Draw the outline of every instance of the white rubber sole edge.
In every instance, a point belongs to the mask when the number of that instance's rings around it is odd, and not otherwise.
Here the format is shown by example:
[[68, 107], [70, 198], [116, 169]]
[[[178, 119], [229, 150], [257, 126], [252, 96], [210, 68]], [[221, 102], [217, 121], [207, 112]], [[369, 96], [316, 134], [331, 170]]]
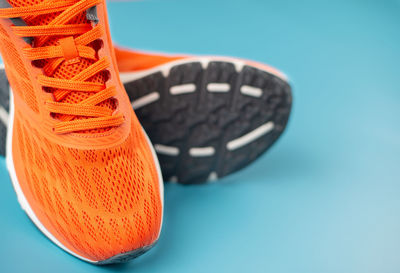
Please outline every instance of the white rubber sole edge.
[[[47, 236], [50, 240], [62, 249], [68, 253], [80, 259], [90, 263], [96, 264], [101, 261], [94, 261], [83, 257], [77, 254], [66, 247], [53, 236], [42, 224], [33, 211], [24, 195], [22, 190], [19, 184], [15, 170], [12, 155], [12, 137], [14, 117], [14, 106], [13, 95], [10, 87], [10, 118], [8, 123], [8, 127], [6, 143], [6, 164], [11, 178], [12, 184], [17, 195], [18, 200], [22, 208], [26, 213], [31, 220], [43, 234]], [[148, 142], [152, 150], [153, 158], [155, 162], [158, 174], [159, 180], [159, 189], [162, 206], [162, 214], [160, 232], [158, 235], [159, 238], [161, 231], [163, 218], [164, 200], [164, 185], [161, 171], [159, 163], [154, 148], [149, 139], [146, 133], [145, 134]]]
[[234, 64], [236, 71], [240, 72], [245, 65], [247, 65], [269, 73], [278, 77], [288, 83], [288, 77], [283, 73], [271, 67], [262, 65], [258, 66], [255, 66], [254, 63], [249, 63], [245, 60], [229, 57], [205, 56], [200, 56], [198, 57], [190, 57], [179, 60], [169, 62], [150, 69], [133, 72], [120, 72], [120, 79], [124, 84], [138, 79], [149, 75], [157, 72], [161, 72], [165, 78], [168, 76], [170, 71], [174, 66], [181, 65], [189, 63], [197, 62], [201, 63], [203, 69], [207, 68], [208, 64], [211, 62], [228, 62]]

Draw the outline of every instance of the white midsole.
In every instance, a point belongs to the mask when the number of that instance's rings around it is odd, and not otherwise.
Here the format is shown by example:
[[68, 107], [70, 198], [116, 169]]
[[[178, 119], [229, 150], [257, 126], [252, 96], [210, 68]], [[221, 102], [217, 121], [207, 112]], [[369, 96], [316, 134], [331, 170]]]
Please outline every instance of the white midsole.
[[[53, 236], [43, 225], [37, 217], [30, 206], [19, 184], [15, 170], [12, 155], [12, 137], [14, 117], [14, 107], [13, 94], [10, 86], [10, 110], [7, 134], [6, 145], [6, 163], [11, 179], [14, 189], [17, 195], [18, 200], [22, 208], [26, 213], [34, 224], [38, 227], [41, 232], [45, 234], [48, 238], [65, 251], [74, 256], [87, 262], [95, 264], [101, 261], [94, 261], [81, 256], [66, 247]], [[157, 170], [159, 179], [159, 189], [162, 206], [162, 214], [161, 225], [163, 220], [164, 198], [164, 187], [162, 175], [160, 166], [154, 149], [146, 133], [145, 134], [146, 138], [151, 149], [154, 161], [156, 165]], [[162, 225], [161, 227], [158, 236], [160, 236]]]

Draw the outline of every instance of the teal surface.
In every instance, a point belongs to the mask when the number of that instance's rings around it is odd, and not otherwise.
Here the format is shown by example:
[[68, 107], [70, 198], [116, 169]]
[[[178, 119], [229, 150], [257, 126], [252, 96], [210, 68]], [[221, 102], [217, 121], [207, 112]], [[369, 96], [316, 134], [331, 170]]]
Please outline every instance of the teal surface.
[[289, 126], [281, 139], [269, 152], [251, 166], [212, 185], [187, 187], [167, 185], [165, 191], [165, 221], [161, 238], [157, 246], [145, 255], [130, 263], [116, 266], [96, 267], [80, 261], [65, 253], [50, 242], [31, 223], [19, 207], [4, 165], [4, 159], [0, 164], [0, 235], [0, 272], [86, 272], [276, 272], [301, 273], [376, 272], [381, 273], [400, 272], [400, 86], [400, 1], [355, 1], [341, 0], [337, 1], [191, 0], [155, 0], [139, 2], [114, 2], [109, 4], [113, 38], [121, 45], [158, 51], [234, 55], [269, 63], [283, 70], [290, 76], [294, 89], [294, 107]]

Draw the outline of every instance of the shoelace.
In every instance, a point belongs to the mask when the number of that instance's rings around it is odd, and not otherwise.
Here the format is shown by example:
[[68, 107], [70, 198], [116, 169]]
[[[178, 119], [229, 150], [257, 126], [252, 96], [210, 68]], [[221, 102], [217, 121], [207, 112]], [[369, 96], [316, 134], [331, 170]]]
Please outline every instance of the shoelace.
[[[46, 25], [34, 26], [12, 26], [13, 32], [20, 37], [35, 37], [34, 47], [31, 46], [23, 49], [24, 56], [31, 61], [46, 60], [46, 64], [43, 68], [44, 74], [38, 77], [38, 82], [42, 87], [52, 88], [54, 100], [46, 101], [46, 107], [52, 114], [62, 114], [54, 127], [54, 132], [59, 134], [119, 126], [125, 121], [122, 114], [114, 113], [111, 109], [97, 105], [116, 95], [116, 86], [108, 87], [101, 83], [86, 81], [109, 66], [109, 60], [105, 57], [97, 60], [95, 50], [88, 45], [102, 36], [103, 31], [100, 25], [93, 26], [89, 24], [67, 24], [73, 17], [99, 4], [102, 0], [82, 0], [78, 2], [74, 0], [62, 0], [58, 1], [46, 0], [39, 4], [27, 7], [16, 7], [0, 9], [0, 18], [33, 18], [39, 15], [61, 12], [56, 18]], [[46, 76], [52, 75], [59, 65], [65, 62], [79, 61], [81, 57], [93, 60], [95, 62], [69, 80]], [[74, 91], [93, 93], [87, 98], [77, 104], [58, 102]], [[43, 46], [52, 36], [66, 36], [58, 40], [58, 45]], [[83, 119], [73, 119], [78, 116], [86, 118]]]

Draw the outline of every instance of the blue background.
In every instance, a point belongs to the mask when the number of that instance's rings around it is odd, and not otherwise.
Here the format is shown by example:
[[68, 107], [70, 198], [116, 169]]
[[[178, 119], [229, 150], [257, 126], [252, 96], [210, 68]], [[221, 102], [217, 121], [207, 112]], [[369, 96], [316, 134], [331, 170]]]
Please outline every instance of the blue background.
[[98, 267], [79, 261], [55, 246], [38, 231], [19, 207], [5, 168], [4, 159], [0, 163], [0, 235], [0, 262], [1, 272], [207, 272], [364, 272], [400, 272], [400, 86], [400, 1], [341, 0], [335, 1], [307, 0], [303, 1], [225, 0], [152, 0], [143, 2], [109, 2], [113, 38], [121, 45], [157, 51], [233, 55], [269, 63], [283, 70], [290, 76], [294, 89], [294, 106], [290, 123], [285, 134], [271, 150], [253, 165], [212, 185], [186, 187], [167, 184], [165, 192], [165, 221], [162, 236], [157, 246], [145, 255], [127, 264], [112, 266]]

